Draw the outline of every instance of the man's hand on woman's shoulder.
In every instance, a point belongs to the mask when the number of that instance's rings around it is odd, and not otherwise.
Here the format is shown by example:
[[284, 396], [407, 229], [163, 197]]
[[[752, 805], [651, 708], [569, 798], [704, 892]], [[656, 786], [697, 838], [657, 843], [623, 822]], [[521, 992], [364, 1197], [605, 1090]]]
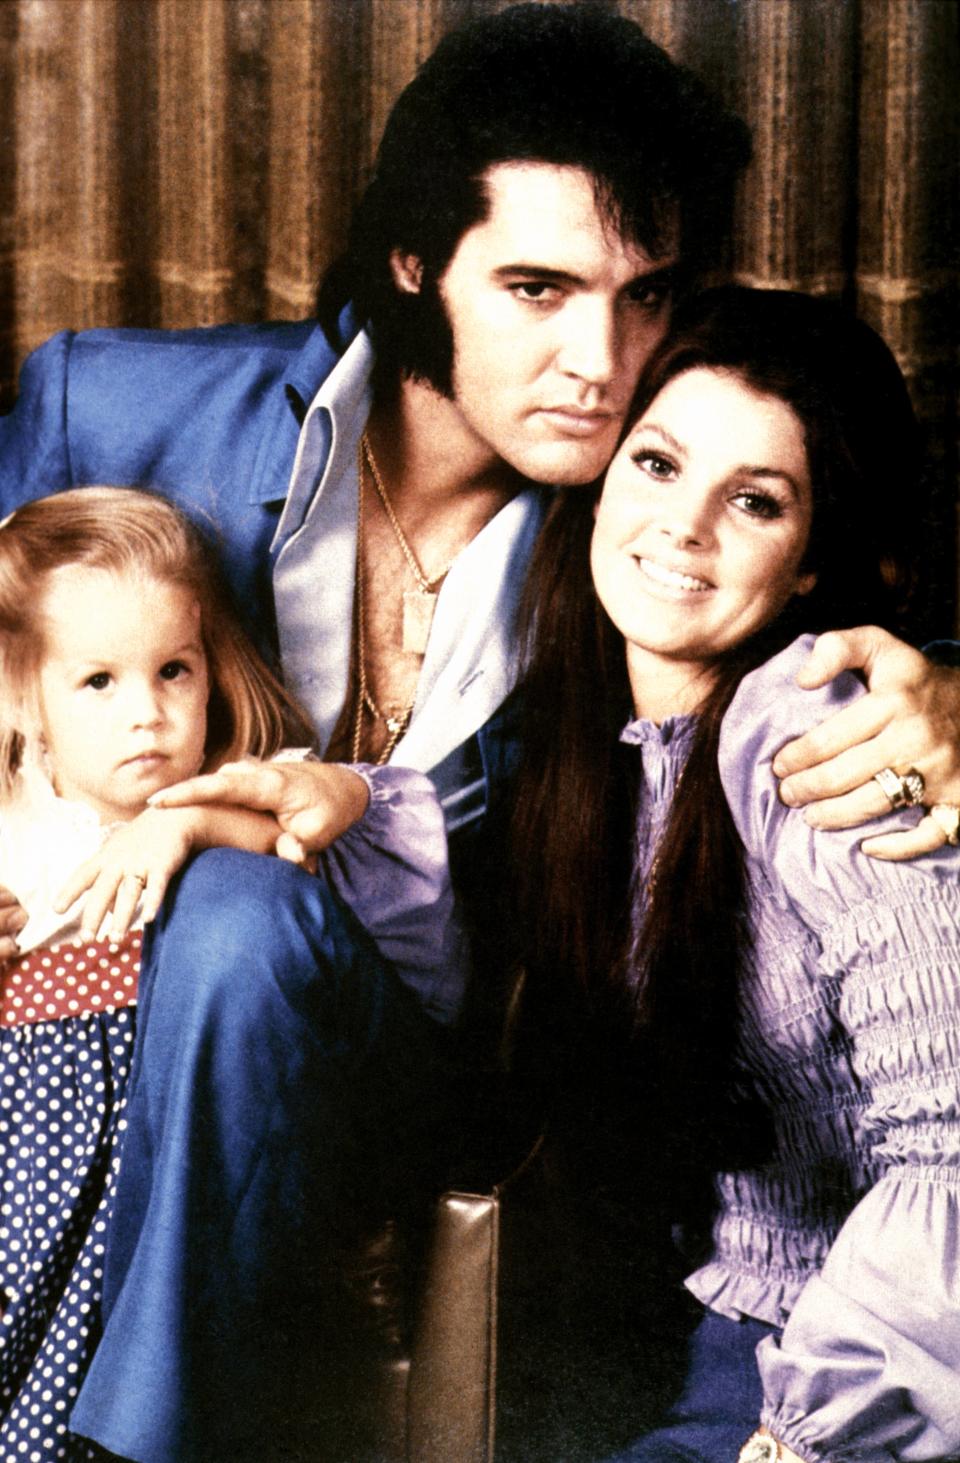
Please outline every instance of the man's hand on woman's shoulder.
[[[863, 672], [869, 693], [779, 751], [773, 770], [782, 778], [781, 797], [789, 806], [803, 806], [810, 825], [823, 829], [854, 827], [891, 811], [891, 800], [874, 778], [888, 768], [899, 777], [914, 770], [922, 780], [924, 805], [960, 806], [960, 670], [934, 665], [924, 655], [875, 626], [821, 634], [797, 682], [809, 688], [821, 686], [845, 669]], [[947, 840], [942, 825], [928, 815], [912, 828], [867, 841], [863, 851], [890, 859], [907, 859], [941, 846]]]

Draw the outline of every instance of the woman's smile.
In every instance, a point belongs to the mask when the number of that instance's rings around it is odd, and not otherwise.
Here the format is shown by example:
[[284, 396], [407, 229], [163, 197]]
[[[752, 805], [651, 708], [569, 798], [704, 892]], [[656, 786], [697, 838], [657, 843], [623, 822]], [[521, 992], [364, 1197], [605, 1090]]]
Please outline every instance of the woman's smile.
[[685, 599], [689, 594], [700, 594], [714, 587], [708, 582], [680, 569], [670, 567], [647, 557], [637, 556], [638, 566], [645, 578], [652, 582], [652, 592], [665, 591], [667, 598]]
[[773, 620], [792, 595], [812, 589], [815, 576], [802, 570], [813, 512], [804, 430], [793, 409], [780, 399], [756, 392], [732, 371], [698, 367], [671, 378], [628, 434], [608, 469], [597, 513], [591, 549], [591, 568], [599, 600], [623, 637], [637, 714], [653, 716], [667, 693], [689, 710], [691, 695], [702, 698], [716, 659]]

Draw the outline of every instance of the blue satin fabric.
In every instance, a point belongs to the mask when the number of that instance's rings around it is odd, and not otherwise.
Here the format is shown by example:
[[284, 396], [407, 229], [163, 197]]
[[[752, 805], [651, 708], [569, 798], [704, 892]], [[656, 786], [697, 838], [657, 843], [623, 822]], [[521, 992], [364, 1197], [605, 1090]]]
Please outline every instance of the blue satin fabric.
[[415, 1189], [423, 1154], [436, 1151], [427, 1134], [438, 1110], [448, 1035], [428, 1019], [359, 927], [319, 880], [280, 860], [220, 849], [203, 853], [186, 870], [145, 945], [123, 1158], [105, 1264], [103, 1337], [71, 1418], [71, 1429], [138, 1463], [193, 1463], [281, 1456], [273, 1430], [284, 1355], [297, 1347], [298, 1327], [316, 1310], [316, 1330], [335, 1329], [336, 1317], [322, 1315], [331, 1246], [354, 1225], [391, 1211]]

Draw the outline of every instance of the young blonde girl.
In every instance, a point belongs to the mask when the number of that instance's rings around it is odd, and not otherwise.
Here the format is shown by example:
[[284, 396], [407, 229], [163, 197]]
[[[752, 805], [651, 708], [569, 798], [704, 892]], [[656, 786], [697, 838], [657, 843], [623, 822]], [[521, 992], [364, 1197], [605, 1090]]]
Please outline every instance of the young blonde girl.
[[[155, 845], [163, 824], [145, 814], [149, 793], [200, 770], [246, 755], [269, 757], [286, 744], [310, 742], [308, 723], [246, 639], [220, 587], [214, 561], [197, 532], [171, 506], [148, 494], [124, 489], [92, 488], [71, 491], [25, 506], [8, 520], [0, 537], [0, 798], [5, 808], [5, 848], [15, 836], [11, 824], [34, 818], [42, 805], [42, 787], [79, 758], [110, 758], [105, 745], [75, 746], [89, 721], [95, 742], [103, 733], [86, 713], [89, 703], [116, 704], [115, 676], [97, 665], [119, 645], [127, 676], [139, 674], [132, 662], [168, 645], [161, 634], [156, 646], [143, 644], [161, 613], [174, 603], [173, 626], [184, 626], [194, 663], [178, 667], [179, 686], [189, 679], [210, 690], [191, 706], [187, 761], [161, 759], [126, 791], [118, 788], [112, 817], [108, 806], [102, 827], [134, 819], [145, 857], [156, 864]], [[229, 837], [222, 815], [213, 823], [197, 809], [180, 824], [184, 854], [209, 842], [228, 841], [271, 852], [277, 834], [266, 819], [240, 818]], [[72, 928], [80, 913], [37, 908], [21, 849], [12, 853], [11, 880], [34, 907], [18, 946], [24, 951]], [[71, 701], [53, 683], [57, 663], [71, 676], [71, 658], [84, 673]], [[48, 849], [37, 873], [49, 892], [53, 870], [63, 870], [74, 854], [72, 846], [52, 860]], [[55, 748], [47, 746], [52, 697], [66, 724]], [[101, 813], [105, 799], [90, 789], [99, 777], [95, 766], [87, 769], [85, 801]], [[166, 881], [155, 869], [149, 892], [149, 911], [158, 908]], [[118, 885], [119, 915], [131, 913]], [[51, 634], [59, 636], [58, 656], [52, 655]], [[178, 866], [170, 851], [166, 877]], [[151, 734], [133, 729], [134, 741]]]
[[[0, 1257], [4, 1336], [0, 1352], [0, 1456], [48, 1459], [102, 1457], [102, 1449], [69, 1431], [70, 1415], [99, 1336], [101, 1288], [132, 1060], [143, 926], [155, 918], [170, 882], [193, 853], [218, 845], [264, 854], [275, 850], [281, 831], [271, 814], [215, 806], [162, 809], [149, 806], [149, 797], [178, 782], [244, 756], [268, 758], [311, 739], [306, 721], [246, 639], [220, 587], [214, 559], [197, 532], [170, 504], [137, 490], [86, 487], [19, 508], [0, 530], [0, 880], [24, 912], [17, 953], [4, 967], [0, 1008], [0, 1090], [3, 1208]], [[395, 907], [380, 924], [375, 880], [356, 896], [357, 859], [348, 842], [327, 877], [352, 897], [362, 920], [388, 940]], [[327, 784], [347, 823], [359, 821], [377, 791], [373, 775], [330, 766]], [[390, 809], [400, 839], [427, 816], [432, 796], [415, 774], [390, 773], [405, 781]], [[386, 830], [384, 823], [361, 848], [361, 874]], [[289, 858], [299, 859], [298, 843], [287, 835], [282, 846]]]

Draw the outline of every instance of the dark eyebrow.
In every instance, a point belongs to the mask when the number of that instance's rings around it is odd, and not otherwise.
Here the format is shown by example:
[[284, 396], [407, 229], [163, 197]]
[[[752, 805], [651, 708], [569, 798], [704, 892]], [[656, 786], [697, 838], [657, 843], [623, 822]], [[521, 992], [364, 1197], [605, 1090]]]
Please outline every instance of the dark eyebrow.
[[643, 421], [637, 424], [636, 432], [653, 432], [674, 452], [681, 457], [686, 458], [687, 454], [686, 448], [664, 428], [654, 422]]
[[552, 283], [574, 285], [581, 285], [585, 283], [583, 278], [570, 272], [530, 263], [519, 262], [515, 264], [499, 266], [493, 272], [493, 278], [504, 281], [516, 277], [531, 278]]
[[[495, 280], [506, 281], [517, 278], [534, 279], [548, 283], [578, 287], [587, 284], [586, 280], [573, 272], [533, 263], [520, 262], [500, 266], [493, 270], [492, 276]], [[636, 274], [623, 288], [628, 291], [640, 285], [660, 287], [671, 286], [679, 271], [677, 262], [673, 262], [667, 265]]]
[[[802, 501], [802, 493], [799, 485], [792, 475], [783, 470], [762, 466], [754, 466], [747, 464], [740, 464], [732, 471], [731, 476], [742, 474], [758, 479], [776, 479], [785, 483], [798, 501]], [[661, 439], [674, 453], [683, 458], [687, 456], [686, 448], [663, 427], [655, 422], [641, 421], [634, 429], [638, 435], [644, 432], [651, 432]]]
[[665, 265], [637, 275], [627, 288], [633, 287], [637, 285], [649, 285], [674, 289], [681, 275], [681, 268], [678, 260]]

